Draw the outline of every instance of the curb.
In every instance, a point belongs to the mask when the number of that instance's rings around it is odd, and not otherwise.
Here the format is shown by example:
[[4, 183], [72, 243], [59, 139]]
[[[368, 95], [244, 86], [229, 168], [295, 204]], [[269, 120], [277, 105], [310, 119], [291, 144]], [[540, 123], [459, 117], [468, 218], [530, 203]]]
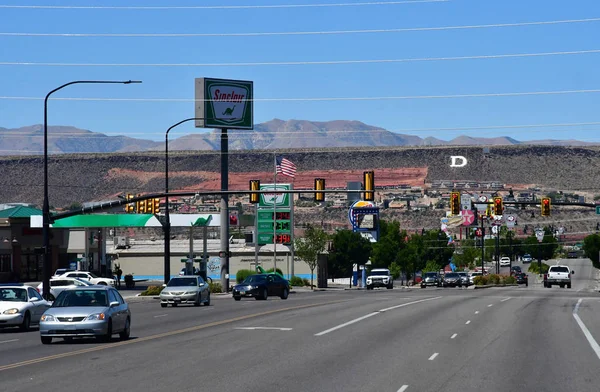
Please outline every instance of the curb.
[[497, 284], [499, 285], [475, 285], [474, 289], [484, 289], [489, 288], [506, 287], [517, 287], [520, 285], [516, 284], [501, 284], [503, 285]]

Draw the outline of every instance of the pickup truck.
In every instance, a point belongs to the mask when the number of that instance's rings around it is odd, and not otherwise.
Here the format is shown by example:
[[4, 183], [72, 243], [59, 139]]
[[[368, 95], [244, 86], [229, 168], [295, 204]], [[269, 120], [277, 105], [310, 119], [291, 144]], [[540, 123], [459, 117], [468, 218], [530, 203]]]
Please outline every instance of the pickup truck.
[[561, 289], [567, 286], [567, 288], [571, 288], [571, 276], [575, 272], [568, 267], [570, 266], [562, 265], [554, 265], [549, 268], [548, 272], [544, 281], [544, 287], [550, 288], [554, 285], [560, 285]]

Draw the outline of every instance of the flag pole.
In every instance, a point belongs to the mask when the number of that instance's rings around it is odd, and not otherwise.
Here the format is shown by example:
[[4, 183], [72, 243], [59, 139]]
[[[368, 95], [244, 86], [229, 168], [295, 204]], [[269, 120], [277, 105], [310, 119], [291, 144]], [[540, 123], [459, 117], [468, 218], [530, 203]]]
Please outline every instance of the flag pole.
[[273, 254], [274, 274], [277, 272], [276, 263], [276, 222], [277, 224], [276, 215], [277, 190], [277, 157], [275, 151], [274, 156], [274, 191], [273, 206], [273, 243], [274, 247]]

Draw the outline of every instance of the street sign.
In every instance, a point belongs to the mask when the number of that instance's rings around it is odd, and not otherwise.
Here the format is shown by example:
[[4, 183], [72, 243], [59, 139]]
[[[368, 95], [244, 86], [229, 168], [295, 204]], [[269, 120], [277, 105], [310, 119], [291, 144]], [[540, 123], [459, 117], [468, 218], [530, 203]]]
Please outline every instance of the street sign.
[[516, 216], [514, 215], [506, 215], [505, 218], [507, 227], [509, 228], [513, 228], [515, 226], [516, 222]]
[[498, 234], [499, 230], [499, 226], [495, 225], [496, 226], [492, 226], [492, 233], [494, 234]]
[[473, 211], [469, 209], [467, 210], [463, 210], [462, 209], [461, 214], [463, 218], [463, 222], [462, 225], [464, 226], [468, 226], [472, 224], [475, 220], [475, 215]]
[[461, 201], [461, 209], [462, 211], [467, 210], [471, 210], [471, 196], [468, 194], [463, 193], [462, 195], [461, 193], [460, 203]]
[[544, 237], [544, 233], [543, 229], [537, 228], [536, 227], [535, 233], [536, 237], [538, 241], [538, 242], [542, 242]]
[[475, 232], [475, 235], [479, 237], [482, 237], [483, 235], [483, 230], [481, 228], [477, 228]]
[[596, 214], [599, 215], [600, 215], [600, 205], [597, 205], [596, 208]]
[[254, 125], [253, 118], [253, 82], [249, 81], [205, 78], [195, 78], [195, 117], [199, 119], [195, 120], [196, 128], [246, 129], [252, 130]]
[[487, 204], [489, 200], [490, 196], [483, 194], [481, 194], [477, 196], [476, 202], [480, 204], [476, 204], [476, 208], [479, 213], [484, 213], [487, 209], [488, 205]]

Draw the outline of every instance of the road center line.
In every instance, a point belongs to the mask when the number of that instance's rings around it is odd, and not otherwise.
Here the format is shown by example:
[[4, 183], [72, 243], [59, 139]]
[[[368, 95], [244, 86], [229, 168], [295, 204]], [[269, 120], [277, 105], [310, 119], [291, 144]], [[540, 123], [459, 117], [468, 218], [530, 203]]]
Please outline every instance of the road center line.
[[455, 339], [457, 337], [457, 333], [454, 333], [451, 337], [451, 339]]
[[578, 324], [591, 347], [594, 351], [600, 360], [600, 347], [588, 329], [578, 315], [578, 311], [582, 300], [580, 297], [573, 311], [573, 316]]
[[465, 324], [467, 325], [471, 323], [471, 320], [468, 320], [468, 322], [467, 320]]
[[374, 312], [368, 314], [336, 326], [321, 332], [315, 334], [314, 336], [321, 336], [326, 334], [353, 324], [384, 312], [395, 309], [415, 304], [423, 302], [438, 299], [443, 297], [438, 295], [438, 297], [434, 297], [405, 303], [387, 308], [382, 309], [378, 311]]
[[429, 356], [429, 360], [432, 361], [440, 354], [438, 353], [434, 353], [430, 358]]
[[504, 302], [510, 300], [511, 298], [512, 297], [507, 297], [509, 298], [506, 298], [500, 301], [500, 302]]
[[493, 305], [494, 304], [489, 304], [488, 307], [492, 307]]
[[0, 341], [0, 344], [14, 342], [18, 341], [20, 339], [10, 339], [12, 340]]
[[154, 318], [165, 317], [169, 314], [161, 314], [163, 315], [158, 315], [154, 316]]
[[479, 311], [475, 311], [475, 314], [479, 314]]
[[408, 387], [408, 385], [402, 385], [402, 387], [396, 392], [402, 392], [406, 391], [406, 390]]
[[279, 327], [238, 327], [240, 328], [235, 328], [233, 329], [240, 330], [272, 330], [289, 331], [293, 330], [293, 328]]

